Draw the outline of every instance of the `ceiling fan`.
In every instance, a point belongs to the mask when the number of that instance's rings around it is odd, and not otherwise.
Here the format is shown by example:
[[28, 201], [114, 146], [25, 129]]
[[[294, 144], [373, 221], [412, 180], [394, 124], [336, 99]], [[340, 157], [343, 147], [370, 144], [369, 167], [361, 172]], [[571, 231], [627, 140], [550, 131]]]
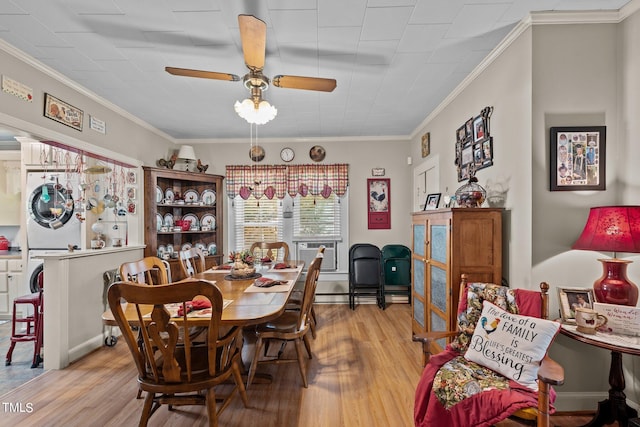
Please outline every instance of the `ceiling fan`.
[[[245, 86], [250, 92], [256, 110], [262, 99], [262, 92], [268, 89], [270, 82], [269, 78], [262, 73], [265, 63], [266, 41], [266, 23], [252, 15], [244, 15], [240, 14], [238, 19], [245, 64], [250, 71], [241, 78]], [[332, 79], [286, 75], [277, 75], [271, 80], [275, 87], [332, 92], [336, 86], [336, 80]], [[165, 67], [166, 71], [173, 75], [231, 81], [241, 81], [240, 77], [234, 74], [170, 67]]]

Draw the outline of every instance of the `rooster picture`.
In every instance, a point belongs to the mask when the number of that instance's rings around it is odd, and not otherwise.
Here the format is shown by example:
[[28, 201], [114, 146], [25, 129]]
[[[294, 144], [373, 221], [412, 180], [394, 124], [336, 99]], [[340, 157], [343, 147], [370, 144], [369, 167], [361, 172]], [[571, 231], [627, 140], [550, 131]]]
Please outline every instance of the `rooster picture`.
[[369, 183], [369, 210], [372, 212], [384, 212], [388, 211], [388, 206], [389, 200], [387, 196], [387, 192], [388, 190], [386, 181], [380, 180], [376, 180]]
[[487, 318], [483, 316], [480, 320], [481, 325], [487, 334], [487, 336], [496, 330], [500, 320], [499, 318], [495, 318], [488, 326], [487, 323]]

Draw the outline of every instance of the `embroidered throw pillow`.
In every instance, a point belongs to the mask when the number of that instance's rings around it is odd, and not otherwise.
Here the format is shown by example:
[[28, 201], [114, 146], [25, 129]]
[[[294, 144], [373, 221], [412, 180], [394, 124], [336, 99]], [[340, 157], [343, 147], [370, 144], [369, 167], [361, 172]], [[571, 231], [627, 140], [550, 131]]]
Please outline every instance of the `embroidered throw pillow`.
[[538, 391], [537, 374], [540, 364], [559, 329], [560, 323], [552, 321], [509, 313], [485, 300], [481, 315], [465, 354], [465, 358], [495, 371], [535, 391]]

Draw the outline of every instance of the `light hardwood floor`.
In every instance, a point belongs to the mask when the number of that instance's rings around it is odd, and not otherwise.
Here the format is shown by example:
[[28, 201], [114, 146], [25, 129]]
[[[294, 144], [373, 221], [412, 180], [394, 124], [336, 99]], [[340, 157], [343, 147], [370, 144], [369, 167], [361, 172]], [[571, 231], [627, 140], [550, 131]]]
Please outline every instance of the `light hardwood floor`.
[[[318, 305], [317, 312], [319, 319], [317, 340], [312, 340], [313, 359], [308, 361], [309, 388], [303, 389], [297, 366], [292, 364], [266, 366], [264, 371], [274, 375], [272, 384], [253, 384], [247, 392], [251, 407], [246, 410], [238, 396], [220, 417], [220, 425], [242, 427], [252, 425], [264, 427], [319, 427], [334, 426], [365, 427], [412, 426], [414, 391], [421, 372], [419, 345], [411, 342], [410, 319], [410, 305], [392, 303], [384, 312], [374, 305], [359, 305], [354, 312], [345, 305]], [[13, 391], [0, 397], [4, 405], [0, 425], [57, 426], [124, 426], [137, 425], [143, 401], [135, 399], [137, 389], [135, 369], [125, 343], [121, 341], [114, 348], [102, 348], [60, 371], [48, 371]], [[206, 413], [203, 407], [181, 407], [171, 413], [164, 406], [151, 417], [150, 426], [189, 426], [206, 424]], [[556, 425], [575, 426], [585, 423], [590, 417], [562, 417]], [[500, 427], [517, 425], [507, 422]]]

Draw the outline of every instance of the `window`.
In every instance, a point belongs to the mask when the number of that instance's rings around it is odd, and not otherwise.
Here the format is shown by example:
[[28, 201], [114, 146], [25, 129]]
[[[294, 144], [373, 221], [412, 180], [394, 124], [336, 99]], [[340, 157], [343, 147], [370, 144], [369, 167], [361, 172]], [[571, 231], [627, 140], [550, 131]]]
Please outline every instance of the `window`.
[[332, 194], [327, 200], [320, 196], [308, 195], [304, 197], [297, 195], [294, 199], [287, 195], [281, 200], [277, 199], [269, 200], [264, 197], [258, 200], [251, 196], [246, 200], [237, 195], [228, 205], [228, 247], [224, 250], [233, 251], [247, 249], [256, 241], [284, 241], [290, 246], [290, 256], [294, 259], [304, 259], [299, 252], [303, 244], [310, 242], [335, 242], [334, 261], [337, 266], [334, 271], [345, 272], [348, 266], [349, 232], [349, 198], [348, 193], [341, 197]]
[[236, 250], [249, 249], [254, 242], [261, 241], [282, 241], [283, 237], [282, 210], [282, 202], [275, 198], [271, 200], [264, 198], [257, 200], [252, 194], [246, 201], [239, 196], [233, 199], [233, 210], [235, 221], [232, 229], [235, 229], [235, 244], [231, 245]]
[[302, 240], [306, 238], [326, 238], [329, 240], [340, 240], [341, 232], [341, 222], [340, 199], [333, 192], [328, 199], [320, 196], [314, 196], [310, 195], [304, 196], [296, 195], [294, 205], [294, 222], [293, 237], [297, 240]]

